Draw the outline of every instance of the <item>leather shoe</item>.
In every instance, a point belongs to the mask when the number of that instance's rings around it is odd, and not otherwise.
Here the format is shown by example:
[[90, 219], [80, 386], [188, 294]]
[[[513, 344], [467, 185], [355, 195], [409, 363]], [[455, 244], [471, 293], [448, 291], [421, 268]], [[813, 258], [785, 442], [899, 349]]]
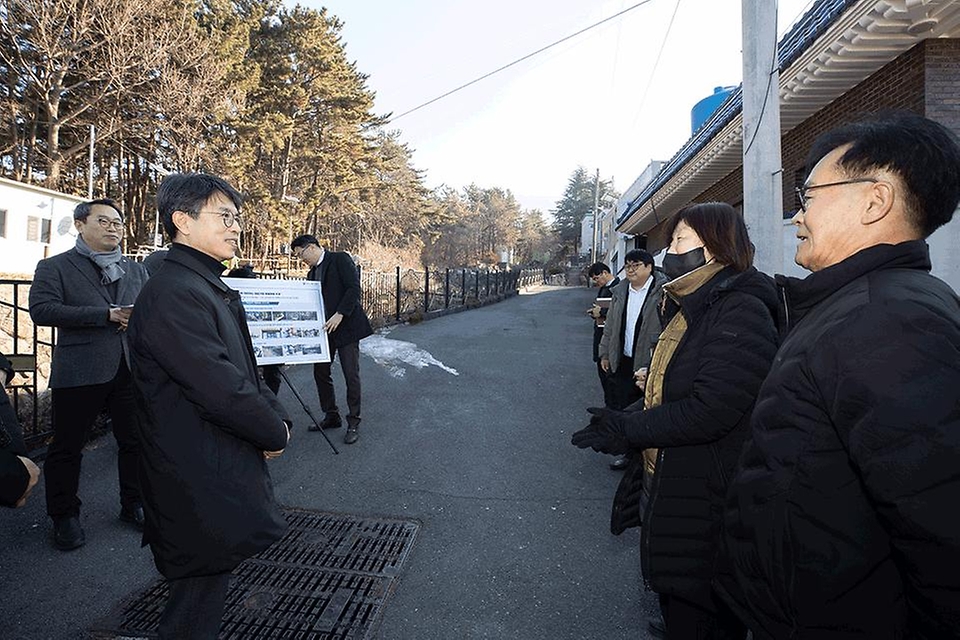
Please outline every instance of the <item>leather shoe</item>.
[[119, 517], [120, 520], [131, 525], [138, 530], [142, 531], [144, 527], [144, 514], [142, 506], [138, 505], [134, 505], [134, 506], [122, 508]]
[[621, 455], [609, 464], [610, 469], [620, 471], [624, 470], [628, 465], [628, 460], [625, 455]]
[[348, 426], [344, 439], [344, 444], [352, 444], [356, 442], [359, 437], [358, 428], [355, 426]]
[[327, 414], [324, 419], [320, 424], [318, 429], [316, 424], [309, 425], [308, 430], [311, 431], [317, 431], [321, 429], [325, 430], [332, 429], [336, 429], [342, 427], [342, 422], [339, 414]]
[[85, 544], [85, 535], [79, 520], [78, 516], [62, 516], [54, 519], [54, 544], [56, 548], [65, 551], [75, 549]]

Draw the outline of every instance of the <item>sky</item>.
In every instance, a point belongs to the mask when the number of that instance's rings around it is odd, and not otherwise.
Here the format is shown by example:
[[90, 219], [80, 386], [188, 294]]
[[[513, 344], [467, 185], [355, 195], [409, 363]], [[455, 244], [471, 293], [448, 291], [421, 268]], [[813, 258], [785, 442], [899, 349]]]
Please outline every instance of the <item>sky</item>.
[[[425, 172], [427, 186], [509, 188], [524, 209], [553, 210], [578, 165], [612, 182], [623, 193], [652, 160], [669, 160], [691, 135], [690, 112], [695, 103], [713, 93], [715, 87], [738, 85], [742, 80], [741, 43], [741, 0], [648, 0], [623, 15], [388, 124], [413, 151], [413, 165]], [[400, 114], [637, 4], [640, 0], [357, 0], [299, 0], [302, 6], [319, 9], [323, 6], [343, 22], [342, 37], [347, 55], [368, 78], [368, 88], [376, 93], [375, 114]], [[781, 37], [809, 6], [810, 0], [779, 0], [778, 33]]]

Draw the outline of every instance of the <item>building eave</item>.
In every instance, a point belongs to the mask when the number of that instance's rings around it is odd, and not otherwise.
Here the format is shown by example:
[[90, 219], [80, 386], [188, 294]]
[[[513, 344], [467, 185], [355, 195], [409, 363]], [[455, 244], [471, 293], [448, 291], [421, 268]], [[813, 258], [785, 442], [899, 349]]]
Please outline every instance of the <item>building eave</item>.
[[[960, 37], [960, 2], [947, 0], [822, 0], [815, 4], [779, 43], [781, 135], [787, 133], [890, 62], [925, 39]], [[638, 235], [645, 233], [689, 203], [705, 190], [742, 165], [742, 88], [738, 87], [710, 118], [662, 169], [652, 182], [628, 207], [617, 223], [617, 231]], [[933, 26], [930, 30], [914, 35], [910, 28], [921, 24]]]

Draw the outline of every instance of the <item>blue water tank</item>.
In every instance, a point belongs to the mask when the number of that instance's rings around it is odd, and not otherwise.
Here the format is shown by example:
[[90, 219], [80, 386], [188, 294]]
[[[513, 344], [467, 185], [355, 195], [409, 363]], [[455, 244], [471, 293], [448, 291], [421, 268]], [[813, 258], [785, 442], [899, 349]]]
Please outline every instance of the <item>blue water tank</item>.
[[695, 104], [691, 111], [691, 121], [692, 133], [695, 133], [713, 114], [716, 110], [736, 88], [735, 86], [729, 86], [727, 87], [715, 87], [713, 94], [701, 100]]

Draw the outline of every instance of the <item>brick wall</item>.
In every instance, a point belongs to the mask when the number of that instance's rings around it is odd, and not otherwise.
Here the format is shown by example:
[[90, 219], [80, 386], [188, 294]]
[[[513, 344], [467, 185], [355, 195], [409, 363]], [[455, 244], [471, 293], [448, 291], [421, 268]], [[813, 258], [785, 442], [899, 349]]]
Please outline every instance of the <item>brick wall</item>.
[[[954, 130], [960, 131], [960, 118], [957, 114], [960, 98], [960, 72], [956, 69], [960, 59], [960, 39], [937, 39], [923, 41], [886, 65], [861, 83], [809, 118], [783, 137], [782, 141], [784, 177], [784, 211], [786, 215], [798, 207], [793, 187], [801, 185], [809, 169], [805, 165], [805, 156], [817, 135], [863, 114], [886, 109], [906, 109], [944, 121], [944, 117], [938, 117], [932, 110], [952, 111]], [[947, 94], [952, 96], [954, 104], [939, 104], [939, 100]], [[931, 86], [938, 96], [930, 95]]]
[[924, 95], [925, 115], [945, 125], [960, 135], [960, 39], [926, 40], [925, 90]]

